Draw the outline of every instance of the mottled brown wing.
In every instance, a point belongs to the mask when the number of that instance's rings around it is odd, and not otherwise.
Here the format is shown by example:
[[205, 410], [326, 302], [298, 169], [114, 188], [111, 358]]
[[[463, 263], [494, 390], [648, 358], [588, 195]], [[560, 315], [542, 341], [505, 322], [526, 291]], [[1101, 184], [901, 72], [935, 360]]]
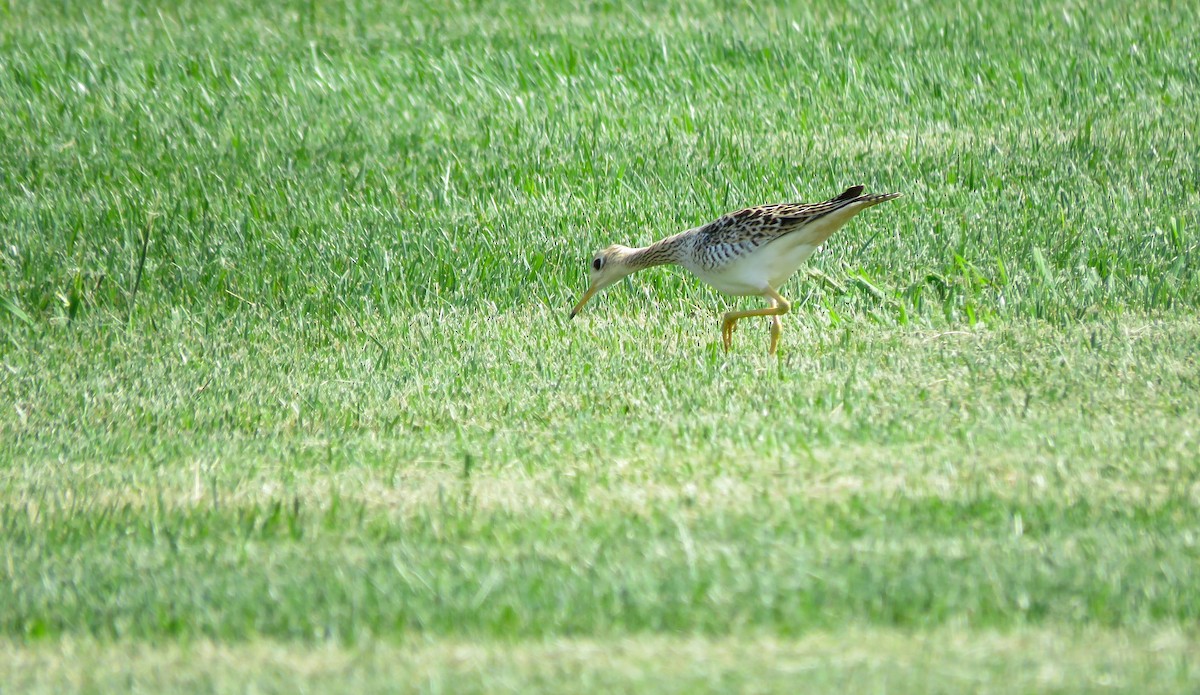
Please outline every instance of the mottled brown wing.
[[863, 191], [862, 185], [850, 188], [835, 198], [817, 204], [800, 204], [786, 203], [752, 207], [729, 213], [703, 227], [698, 233], [699, 258], [702, 264], [709, 268], [719, 267], [748, 252], [783, 236], [801, 229], [815, 220], [856, 201]]

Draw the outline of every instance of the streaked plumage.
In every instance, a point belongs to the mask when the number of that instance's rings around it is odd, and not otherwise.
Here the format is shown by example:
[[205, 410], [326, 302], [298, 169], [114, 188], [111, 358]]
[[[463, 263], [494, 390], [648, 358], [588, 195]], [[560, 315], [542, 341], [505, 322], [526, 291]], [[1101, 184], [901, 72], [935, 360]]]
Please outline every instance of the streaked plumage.
[[666, 238], [642, 249], [613, 245], [597, 253], [592, 261], [591, 286], [571, 313], [572, 318], [598, 290], [633, 272], [654, 266], [671, 263], [681, 265], [719, 291], [736, 296], [764, 296], [772, 303], [769, 309], [725, 313], [722, 330], [725, 348], [729, 349], [734, 326], [738, 320], [751, 316], [773, 316], [770, 352], [774, 354], [781, 326], [779, 316], [787, 312], [791, 305], [777, 291], [818, 247], [858, 212], [874, 205], [900, 197], [899, 193], [862, 195], [863, 186], [854, 186], [832, 199], [816, 204], [776, 204], [748, 208], [729, 213], [709, 223]]

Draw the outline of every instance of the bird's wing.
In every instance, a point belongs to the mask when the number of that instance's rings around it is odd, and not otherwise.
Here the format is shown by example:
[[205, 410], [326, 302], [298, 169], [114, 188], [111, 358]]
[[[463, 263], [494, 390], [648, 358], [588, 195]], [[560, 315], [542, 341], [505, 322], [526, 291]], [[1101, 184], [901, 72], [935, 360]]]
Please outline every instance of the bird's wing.
[[807, 226], [813, 233], [812, 245], [819, 245], [829, 236], [817, 227], [810, 227], [811, 223], [833, 212], [858, 201], [863, 191], [863, 186], [854, 186], [836, 197], [820, 203], [808, 204], [783, 203], [748, 208], [729, 213], [706, 225], [697, 232], [702, 250], [701, 259], [709, 267], [720, 266], [741, 255], [790, 233], [803, 233]]

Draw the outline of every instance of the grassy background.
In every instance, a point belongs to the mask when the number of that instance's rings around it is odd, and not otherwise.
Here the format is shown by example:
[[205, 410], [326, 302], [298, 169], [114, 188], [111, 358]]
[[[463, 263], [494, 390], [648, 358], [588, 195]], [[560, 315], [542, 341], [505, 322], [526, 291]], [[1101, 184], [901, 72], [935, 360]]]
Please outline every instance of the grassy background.
[[[1200, 12], [1182, 3], [994, 3], [978, 10], [947, 2], [770, 5], [727, 2], [538, 4], [317, 2], [0, 3], [0, 681], [22, 690], [287, 691], [311, 681], [326, 691], [519, 689], [788, 690], [801, 678], [826, 691], [1174, 691], [1196, 687], [1200, 497], [1199, 142]], [[680, 271], [653, 270], [610, 289], [570, 323], [592, 250], [611, 242], [643, 244], [749, 203], [821, 200], [854, 183], [907, 196], [855, 219], [783, 292], [796, 300], [777, 360], [765, 356], [767, 321], [745, 323], [729, 356], [719, 350], [717, 315], [733, 304]]]

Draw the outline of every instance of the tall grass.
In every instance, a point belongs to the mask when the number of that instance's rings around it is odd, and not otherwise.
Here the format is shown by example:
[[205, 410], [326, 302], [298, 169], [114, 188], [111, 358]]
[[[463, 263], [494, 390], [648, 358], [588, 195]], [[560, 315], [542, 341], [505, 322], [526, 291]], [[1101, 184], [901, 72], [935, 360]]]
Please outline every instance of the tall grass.
[[[593, 247], [612, 241], [644, 242], [752, 202], [820, 199], [851, 183], [907, 193], [908, 199], [845, 231], [814, 264], [838, 278], [865, 276], [887, 301], [832, 292], [840, 313], [877, 309], [885, 317], [1078, 316], [1090, 310], [1157, 310], [1197, 301], [1196, 220], [1196, 43], [1189, 9], [1157, 3], [1128, 14], [1122, 2], [1069, 10], [998, 5], [972, 12], [953, 4], [753, 9], [720, 3], [673, 10], [655, 5], [497, 11], [496, 7], [340, 3], [267, 7], [228, 1], [211, 11], [190, 3], [126, 7], [26, 4], [7, 7], [0, 102], [0, 209], [5, 235], [4, 299], [41, 323], [89, 312], [120, 317], [132, 308], [142, 243], [151, 227], [158, 231], [146, 258], [142, 311], [147, 318], [173, 308], [222, 316], [253, 302], [281, 320], [331, 316], [342, 310], [412, 311], [437, 305], [494, 309], [565, 305], [581, 281], [582, 260]], [[692, 280], [665, 275], [648, 280], [656, 293], [710, 299]]]

